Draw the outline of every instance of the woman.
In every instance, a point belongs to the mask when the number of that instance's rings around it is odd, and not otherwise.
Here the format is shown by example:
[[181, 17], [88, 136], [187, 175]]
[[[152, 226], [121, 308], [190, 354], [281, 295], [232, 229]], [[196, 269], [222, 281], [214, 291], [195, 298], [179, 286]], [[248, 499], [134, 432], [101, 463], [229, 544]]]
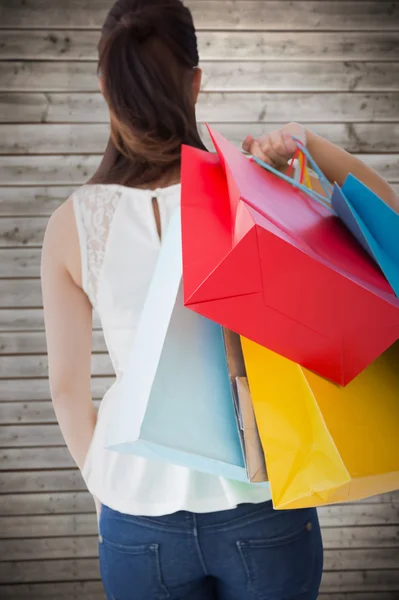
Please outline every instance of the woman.
[[[195, 106], [201, 83], [195, 32], [190, 13], [178, 0], [118, 0], [107, 17], [100, 42], [99, 83], [109, 108], [112, 134], [104, 159], [91, 183], [81, 188], [54, 213], [49, 222], [43, 248], [42, 277], [51, 389], [54, 406], [66, 443], [96, 501], [99, 516], [101, 573], [109, 600], [149, 599], [224, 600], [313, 600], [317, 598], [322, 570], [322, 544], [316, 510], [273, 511], [268, 490], [190, 471], [181, 467], [104, 451], [104, 434], [118, 384], [113, 385], [103, 400], [98, 417], [92, 403], [90, 371], [92, 307], [100, 314], [109, 352], [118, 378], [123, 372], [125, 358], [133, 337], [159, 252], [161, 238], [170, 215], [180, 199], [180, 155], [182, 143], [203, 148], [195, 121]], [[376, 173], [350, 155], [292, 122], [281, 130], [255, 140], [249, 136], [242, 145], [246, 151], [283, 170], [296, 149], [291, 134], [303, 135], [310, 151], [330, 180], [342, 183], [350, 170], [394, 207], [398, 201], [393, 191]]]

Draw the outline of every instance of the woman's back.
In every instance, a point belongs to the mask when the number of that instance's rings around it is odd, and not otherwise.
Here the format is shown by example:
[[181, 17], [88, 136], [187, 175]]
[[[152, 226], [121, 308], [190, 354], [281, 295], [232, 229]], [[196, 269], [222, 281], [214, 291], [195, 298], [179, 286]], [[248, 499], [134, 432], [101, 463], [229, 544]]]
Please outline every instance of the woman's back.
[[82, 287], [101, 320], [106, 342], [116, 374], [117, 380], [105, 396], [100, 409], [94, 437], [83, 469], [83, 473], [89, 489], [102, 503], [127, 514], [160, 515], [182, 510], [206, 512], [232, 508], [243, 502], [261, 502], [270, 499], [269, 490], [198, 473], [179, 467], [105, 450], [105, 432], [118, 388], [118, 380], [123, 373], [126, 356], [134, 336], [157, 260], [161, 244], [159, 233], [166, 231], [171, 214], [180, 201], [180, 184], [155, 190], [147, 190], [114, 185], [86, 185], [73, 194], [73, 205], [80, 246]]

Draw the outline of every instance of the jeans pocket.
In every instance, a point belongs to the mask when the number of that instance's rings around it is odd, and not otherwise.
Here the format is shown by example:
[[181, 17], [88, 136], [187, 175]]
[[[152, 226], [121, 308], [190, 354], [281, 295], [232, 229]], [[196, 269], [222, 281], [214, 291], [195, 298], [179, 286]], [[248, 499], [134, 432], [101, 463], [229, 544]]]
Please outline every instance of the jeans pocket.
[[245, 570], [250, 591], [260, 600], [298, 600], [303, 598], [307, 600], [307, 594], [310, 590], [315, 588], [315, 578], [320, 577], [315, 566], [321, 562], [316, 560], [322, 552], [322, 547], [319, 526], [316, 518], [315, 524], [311, 520], [304, 523], [293, 532], [284, 536], [265, 539], [238, 541], [237, 546]]
[[133, 597], [137, 600], [160, 600], [167, 599], [170, 595], [162, 580], [159, 546], [158, 544], [152, 544], [136, 546], [125, 546], [114, 543], [100, 536], [99, 552], [101, 573], [108, 600], [129, 600]]

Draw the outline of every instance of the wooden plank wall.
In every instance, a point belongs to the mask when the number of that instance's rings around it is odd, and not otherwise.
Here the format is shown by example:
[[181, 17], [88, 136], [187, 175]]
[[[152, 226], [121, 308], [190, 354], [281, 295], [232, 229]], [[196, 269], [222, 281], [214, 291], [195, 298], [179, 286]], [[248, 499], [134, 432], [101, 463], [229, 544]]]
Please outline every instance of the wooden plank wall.
[[[103, 600], [97, 561], [96, 523], [91, 500], [63, 444], [49, 398], [39, 279], [40, 246], [47, 218], [76, 186], [86, 181], [97, 164], [108, 135], [107, 112], [96, 85], [96, 46], [99, 28], [111, 0], [0, 0], [0, 421], [0, 537], [0, 597], [17, 600], [62, 599]], [[289, 120], [299, 120], [361, 157], [399, 187], [399, 1], [187, 0], [197, 22], [205, 85], [198, 108], [199, 122], [209, 121], [237, 144], [249, 132], [258, 133]], [[320, 509], [326, 550], [323, 600], [390, 600], [399, 599], [399, 495], [391, 494], [362, 503]], [[100, 332], [95, 332], [93, 354], [93, 396], [99, 400], [113, 376]]]

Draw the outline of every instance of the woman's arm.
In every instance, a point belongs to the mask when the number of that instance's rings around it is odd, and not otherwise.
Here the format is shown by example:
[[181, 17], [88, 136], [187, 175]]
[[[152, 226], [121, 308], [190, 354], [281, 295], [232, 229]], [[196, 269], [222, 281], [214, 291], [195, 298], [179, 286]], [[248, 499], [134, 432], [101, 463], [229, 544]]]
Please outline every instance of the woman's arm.
[[[249, 135], [244, 141], [243, 149], [277, 168], [284, 170], [287, 168], [287, 163], [294, 155], [296, 148], [295, 143], [292, 139], [292, 135], [306, 139], [306, 145], [312, 157], [329, 180], [333, 183], [343, 184], [348, 174], [351, 173], [366, 185], [391, 207], [399, 213], [399, 198], [393, 189], [377, 172], [349, 153], [325, 139], [306, 129], [298, 123], [290, 123], [279, 130], [255, 139]], [[324, 190], [316, 178], [312, 177], [312, 187], [324, 195]]]
[[51, 394], [56, 415], [64, 438], [70, 452], [78, 467], [82, 469], [92, 437], [96, 421], [96, 411], [91, 398], [91, 356], [92, 334], [92, 308], [86, 295], [80, 287], [80, 252], [72, 202], [69, 200], [55, 212], [48, 223], [43, 246], [41, 274]]

